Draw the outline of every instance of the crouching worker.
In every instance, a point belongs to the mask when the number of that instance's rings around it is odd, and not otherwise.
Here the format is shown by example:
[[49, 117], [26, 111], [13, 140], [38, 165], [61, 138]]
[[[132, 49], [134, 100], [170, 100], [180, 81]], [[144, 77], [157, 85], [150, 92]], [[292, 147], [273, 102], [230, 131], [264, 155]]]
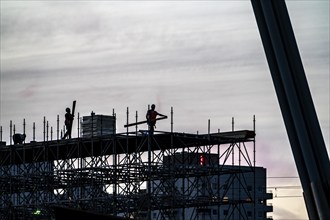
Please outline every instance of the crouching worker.
[[21, 134], [17, 133], [13, 135], [13, 140], [15, 145], [18, 144], [22, 144], [25, 140], [26, 136], [25, 134]]

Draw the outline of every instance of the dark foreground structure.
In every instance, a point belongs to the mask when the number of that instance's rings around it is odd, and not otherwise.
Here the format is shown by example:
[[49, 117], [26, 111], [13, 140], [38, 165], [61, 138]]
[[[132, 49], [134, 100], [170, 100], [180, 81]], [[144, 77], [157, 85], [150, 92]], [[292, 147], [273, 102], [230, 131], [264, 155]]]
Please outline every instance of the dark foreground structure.
[[[256, 207], [260, 206], [263, 201], [256, 201], [256, 186], [250, 182], [246, 184], [245, 173], [253, 181], [255, 170], [255, 130], [246, 130], [200, 134], [191, 134], [175, 132], [163, 132], [157, 131], [151, 136], [144, 130], [138, 130], [131, 132], [100, 135], [60, 140], [27, 143], [26, 144], [1, 146], [0, 151], [0, 219], [62, 219], [66, 213], [82, 212], [86, 215], [98, 215], [98, 219], [118, 219], [122, 218], [147, 219], [179, 219], [196, 219], [210, 210], [206, 207], [212, 206], [220, 212], [225, 206], [227, 219], [234, 219], [239, 216], [252, 217], [256, 216]], [[271, 209], [263, 211], [260, 219], [266, 219], [266, 215]], [[210, 185], [218, 185], [211, 190]], [[250, 206], [248, 213], [245, 206]]]
[[251, 0], [258, 27], [274, 85], [293, 154], [303, 190], [306, 208], [310, 219], [318, 219], [325, 220], [330, 219], [330, 196], [326, 196], [330, 194], [330, 163], [329, 158], [314, 105], [297, 44], [286, 4], [284, 0]]

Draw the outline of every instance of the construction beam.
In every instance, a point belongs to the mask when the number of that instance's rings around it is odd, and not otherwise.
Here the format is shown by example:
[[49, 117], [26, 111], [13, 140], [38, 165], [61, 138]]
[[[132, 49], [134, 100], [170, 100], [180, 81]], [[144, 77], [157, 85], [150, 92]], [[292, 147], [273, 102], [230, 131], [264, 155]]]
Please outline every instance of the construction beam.
[[[132, 123], [124, 125], [124, 127], [128, 127], [137, 125], [147, 123], [148, 122], [146, 119], [145, 121], [135, 122], [137, 123]], [[163, 117], [156, 118], [156, 121], [160, 120], [167, 119], [167, 116], [163, 116]]]
[[310, 219], [330, 219], [330, 178], [330, 166], [329, 159], [317, 116], [308, 84], [299, 52], [286, 5], [284, 0], [251, 0], [252, 5], [261, 37], [279, 103], [286, 128], [291, 147], [304, 193], [305, 202], [308, 214]]
[[72, 106], [72, 115], [73, 117], [72, 120], [71, 124], [72, 123], [70, 130], [71, 128], [70, 133], [71, 135], [72, 131], [74, 117], [76, 104], [76, 100], [74, 100]]

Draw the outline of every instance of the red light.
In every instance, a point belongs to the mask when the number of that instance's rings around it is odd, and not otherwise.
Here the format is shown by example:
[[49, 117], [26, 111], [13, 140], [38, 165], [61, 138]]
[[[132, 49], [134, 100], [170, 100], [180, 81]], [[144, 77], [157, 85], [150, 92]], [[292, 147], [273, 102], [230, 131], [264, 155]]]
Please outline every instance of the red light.
[[205, 165], [205, 159], [204, 155], [200, 155], [200, 165]]

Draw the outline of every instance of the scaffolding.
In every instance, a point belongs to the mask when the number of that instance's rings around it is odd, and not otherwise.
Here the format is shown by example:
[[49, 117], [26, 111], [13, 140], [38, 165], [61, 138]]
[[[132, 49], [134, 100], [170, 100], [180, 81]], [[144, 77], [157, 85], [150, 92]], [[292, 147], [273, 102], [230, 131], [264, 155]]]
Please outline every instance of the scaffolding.
[[[226, 219], [231, 219], [230, 215], [238, 212], [242, 219], [247, 219], [245, 205], [256, 207], [255, 189], [250, 191], [243, 178], [245, 173], [255, 174], [255, 119], [253, 119], [253, 130], [244, 130], [201, 134], [192, 134], [173, 131], [173, 126], [169, 132], [157, 131], [149, 135], [147, 130], [136, 130], [132, 132], [116, 133], [108, 134], [85, 136], [63, 140], [59, 139], [4, 146], [0, 146], [0, 220], [22, 219], [52, 219], [54, 215], [54, 206], [61, 206], [74, 208], [137, 219], [177, 219], [178, 211], [190, 208], [195, 208], [194, 213], [181, 212], [182, 219], [198, 219], [199, 213], [205, 213], [208, 206], [226, 206], [229, 211]], [[192, 193], [200, 190], [197, 185], [201, 182], [206, 185], [211, 185], [209, 175], [216, 176], [226, 176], [226, 181], [218, 179], [218, 189], [215, 191]], [[198, 161], [202, 158], [209, 162], [198, 166], [187, 166], [188, 161]], [[241, 192], [238, 197], [231, 197], [226, 189], [235, 188]], [[184, 190], [177, 190], [174, 186], [179, 179], [183, 184], [188, 183]], [[196, 155], [195, 160], [186, 155]], [[253, 216], [257, 215], [254, 208]], [[182, 161], [176, 163], [170, 160]]]

